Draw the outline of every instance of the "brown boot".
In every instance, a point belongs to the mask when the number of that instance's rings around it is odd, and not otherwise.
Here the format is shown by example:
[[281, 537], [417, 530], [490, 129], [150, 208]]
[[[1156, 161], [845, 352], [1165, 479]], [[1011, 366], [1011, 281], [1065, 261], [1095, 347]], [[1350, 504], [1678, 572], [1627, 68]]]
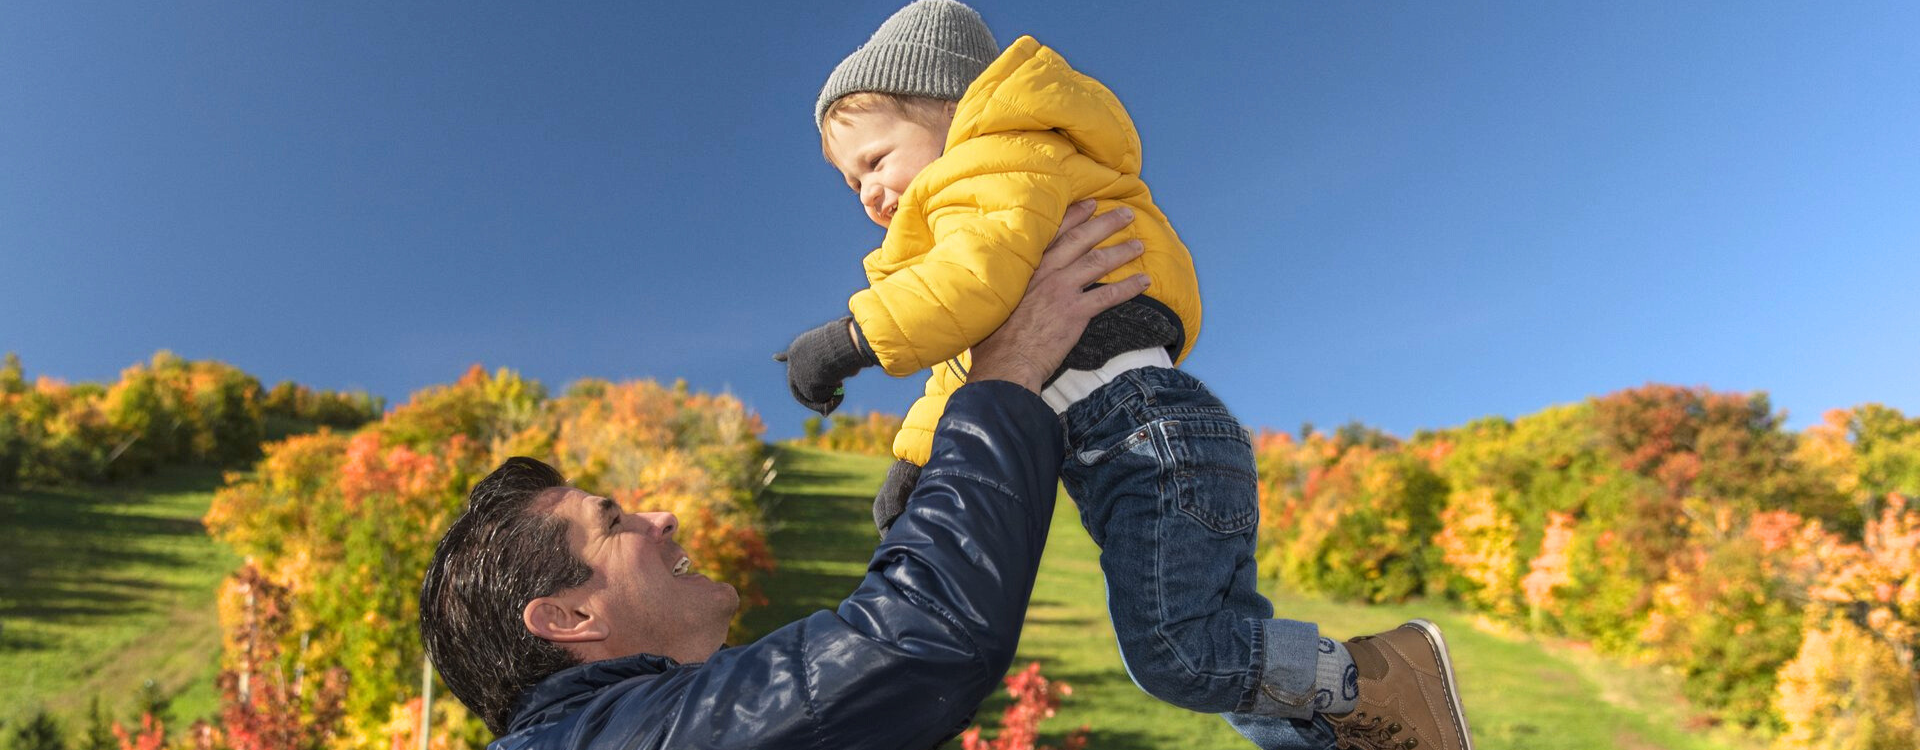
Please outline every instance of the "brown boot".
[[1418, 618], [1394, 630], [1371, 636], [1361, 636], [1345, 643], [1358, 672], [1358, 704], [1351, 713], [1326, 716], [1336, 735], [1336, 746], [1344, 750], [1472, 750], [1472, 744], [1445, 642], [1436, 624]]

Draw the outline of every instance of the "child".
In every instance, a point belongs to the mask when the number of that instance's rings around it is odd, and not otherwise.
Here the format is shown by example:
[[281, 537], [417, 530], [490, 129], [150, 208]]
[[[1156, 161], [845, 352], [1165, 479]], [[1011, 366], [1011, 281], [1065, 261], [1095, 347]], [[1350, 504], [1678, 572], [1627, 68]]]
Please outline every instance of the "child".
[[801, 334], [783, 354], [795, 400], [824, 414], [839, 405], [842, 381], [870, 365], [899, 377], [932, 368], [925, 395], [912, 407], [894, 446], [898, 460], [876, 499], [875, 518], [884, 535], [929, 456], [931, 435], [948, 395], [966, 380], [967, 351], [1007, 318], [1071, 202], [1086, 198], [1135, 217], [1119, 239], [1140, 243], [1141, 255], [1102, 281], [1148, 274], [1149, 291], [1095, 319], [1041, 396], [1062, 415], [1069, 445], [1061, 475], [1093, 540], [1101, 546], [1111, 615], [1128, 674], [1150, 695], [1192, 710], [1224, 714], [1237, 730], [1261, 746], [1471, 750], [1447, 651], [1437, 628], [1423, 620], [1343, 644], [1321, 637], [1312, 623], [1273, 619], [1272, 606], [1257, 590], [1254, 544], [1258, 516], [1254, 459], [1246, 431], [1199, 381], [1174, 367], [1191, 349], [1200, 329], [1201, 305], [1190, 255], [1140, 179], [1141, 147], [1128, 115], [1110, 91], [1028, 36], [1001, 52], [976, 12], [953, 0], [920, 0], [898, 12], [831, 74], [814, 109], [824, 151], [887, 237], [864, 261], [870, 286], [850, 299], [851, 315]]

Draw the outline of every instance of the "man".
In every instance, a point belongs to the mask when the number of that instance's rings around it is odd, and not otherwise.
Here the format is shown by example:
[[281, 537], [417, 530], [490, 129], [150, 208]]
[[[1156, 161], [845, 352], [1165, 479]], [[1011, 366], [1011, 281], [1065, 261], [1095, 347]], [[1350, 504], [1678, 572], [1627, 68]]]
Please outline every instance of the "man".
[[[611, 501], [565, 485], [555, 470], [531, 459], [513, 458], [474, 488], [468, 512], [448, 528], [427, 573], [421, 596], [422, 638], [448, 687], [499, 735], [494, 750], [614, 748], [929, 748], [955, 735], [998, 684], [1013, 659], [1053, 509], [1062, 444], [1059, 422], [1037, 393], [1094, 314], [1145, 290], [1143, 276], [1087, 290], [1087, 285], [1140, 253], [1136, 242], [1090, 251], [1130, 218], [1122, 210], [1093, 218], [1091, 201], [1074, 206], [1034, 275], [1025, 298], [998, 332], [975, 348], [971, 383], [955, 394], [908, 508], [875, 552], [865, 581], [834, 612], [820, 611], [744, 647], [721, 648], [739, 599], [731, 587], [688, 572], [688, 559], [673, 539], [679, 520], [666, 513], [623, 514]], [[1313, 745], [1325, 746], [1323, 727], [1312, 728]]]

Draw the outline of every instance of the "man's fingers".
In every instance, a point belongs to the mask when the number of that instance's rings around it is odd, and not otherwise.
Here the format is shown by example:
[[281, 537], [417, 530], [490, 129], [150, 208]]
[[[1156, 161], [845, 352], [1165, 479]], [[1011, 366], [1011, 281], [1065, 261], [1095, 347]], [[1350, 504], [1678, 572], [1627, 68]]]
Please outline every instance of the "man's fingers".
[[1063, 234], [1082, 224], [1092, 216], [1097, 206], [1097, 202], [1092, 199], [1085, 199], [1074, 203], [1069, 206], [1062, 219], [1052, 242], [1057, 242]]
[[1072, 263], [1100, 243], [1118, 231], [1132, 220], [1132, 210], [1123, 207], [1096, 216], [1070, 229], [1064, 229], [1042, 257], [1042, 266], [1062, 267]]
[[1118, 282], [1104, 285], [1088, 291], [1080, 297], [1080, 303], [1091, 306], [1096, 313], [1113, 307], [1144, 292], [1150, 286], [1150, 281], [1146, 274], [1136, 274]]
[[1141, 256], [1143, 252], [1143, 244], [1138, 240], [1129, 240], [1118, 244], [1086, 253], [1070, 266], [1060, 271], [1063, 281], [1077, 287], [1084, 287], [1113, 272], [1123, 265]]

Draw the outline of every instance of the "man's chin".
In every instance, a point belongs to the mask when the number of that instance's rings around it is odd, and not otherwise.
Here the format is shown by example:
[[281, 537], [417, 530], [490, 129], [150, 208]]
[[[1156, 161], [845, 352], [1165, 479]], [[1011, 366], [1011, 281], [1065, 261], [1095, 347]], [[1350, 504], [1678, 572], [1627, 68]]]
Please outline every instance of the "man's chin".
[[703, 584], [702, 589], [708, 589], [716, 602], [723, 603], [730, 614], [739, 610], [740, 596], [735, 586], [729, 583], [723, 582], [700, 576], [700, 580]]

